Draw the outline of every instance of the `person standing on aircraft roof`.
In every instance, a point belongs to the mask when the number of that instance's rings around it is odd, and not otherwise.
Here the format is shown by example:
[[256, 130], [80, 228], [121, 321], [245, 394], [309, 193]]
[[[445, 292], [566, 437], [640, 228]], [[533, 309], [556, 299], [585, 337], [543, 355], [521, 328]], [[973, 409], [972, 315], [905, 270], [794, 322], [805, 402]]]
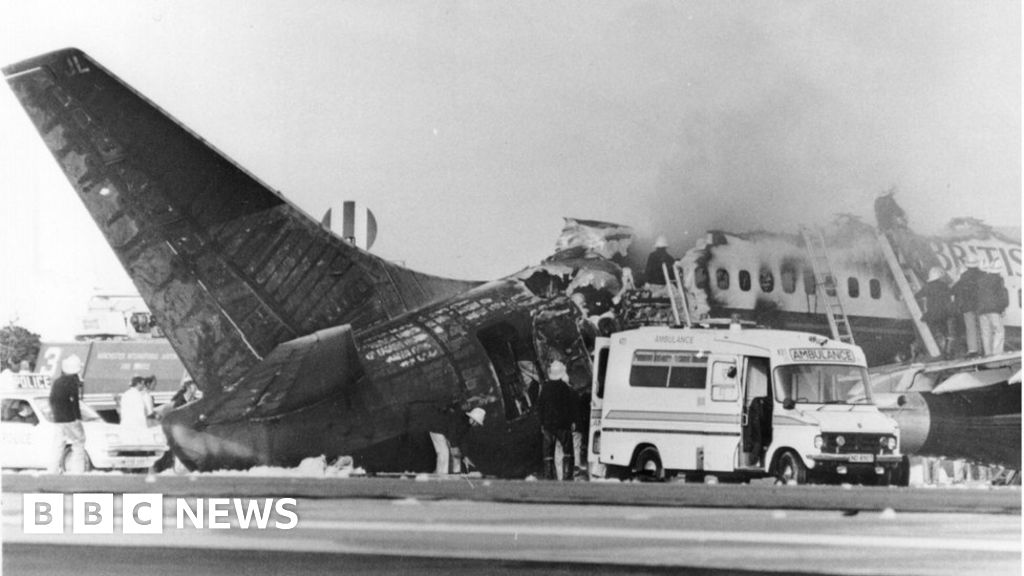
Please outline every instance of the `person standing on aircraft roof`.
[[122, 396], [120, 406], [120, 424], [127, 427], [142, 428], [148, 427], [148, 418], [154, 414], [154, 406], [152, 398], [146, 390], [148, 379], [142, 376], [134, 376], [131, 381], [129, 389]]
[[898, 190], [895, 185], [887, 190], [879, 192], [875, 200], [874, 208], [878, 230], [886, 235], [901, 264], [912, 269], [918, 278], [924, 278], [933, 266], [942, 266], [937, 257], [926, 240], [909, 230], [907, 214], [896, 202], [894, 196]]
[[985, 355], [1001, 354], [1004, 350], [1005, 335], [1002, 315], [1008, 306], [1008, 294], [1002, 275], [998, 273], [999, 267], [990, 263], [983, 267], [983, 275], [978, 279], [976, 310], [979, 323], [983, 348]]
[[906, 229], [908, 223], [906, 215], [902, 208], [895, 201], [894, 196], [897, 191], [897, 187], [893, 186], [888, 189], [878, 193], [874, 202], [874, 208], [878, 229], [883, 232], [887, 232], [897, 229]]
[[81, 419], [80, 394], [82, 383], [78, 375], [82, 368], [81, 361], [77, 355], [71, 355], [61, 361], [61, 375], [52, 384], [49, 397], [50, 408], [57, 430], [53, 436], [53, 443], [49, 473], [60, 475], [66, 444], [71, 444], [71, 455], [67, 472], [84, 472], [86, 459], [85, 448], [85, 434]]
[[981, 344], [979, 334], [980, 330], [977, 312], [978, 308], [978, 285], [985, 272], [979, 271], [979, 259], [973, 254], [967, 256], [964, 260], [965, 270], [952, 288], [956, 308], [963, 315], [965, 337], [968, 357], [975, 357], [981, 354], [980, 348]]
[[556, 443], [561, 446], [563, 453], [562, 480], [572, 480], [575, 464], [573, 440], [573, 427], [576, 421], [577, 403], [574, 393], [568, 384], [568, 374], [565, 364], [557, 359], [550, 363], [546, 381], [542, 384], [538, 404], [538, 409], [543, 437], [543, 459], [544, 467], [543, 474], [545, 479], [557, 479], [555, 463]]
[[914, 297], [920, 302], [923, 311], [921, 320], [927, 324], [943, 357], [947, 357], [949, 353], [949, 344], [952, 334], [953, 313], [952, 300], [952, 292], [945, 280], [943, 269], [934, 266], [929, 272], [928, 281]]
[[665, 286], [665, 277], [662, 268], [663, 265], [667, 267], [669, 272], [669, 280], [675, 282], [675, 270], [673, 265], [676, 260], [667, 250], [668, 243], [665, 236], [659, 235], [656, 240], [654, 245], [654, 249], [647, 259], [645, 270], [644, 280], [648, 285]]
[[436, 455], [435, 475], [460, 474], [475, 466], [469, 458], [463, 455], [463, 448], [466, 437], [472, 428], [483, 426], [485, 420], [486, 412], [482, 407], [475, 407], [465, 413], [461, 404], [455, 403], [442, 410], [440, 418], [429, 433]]

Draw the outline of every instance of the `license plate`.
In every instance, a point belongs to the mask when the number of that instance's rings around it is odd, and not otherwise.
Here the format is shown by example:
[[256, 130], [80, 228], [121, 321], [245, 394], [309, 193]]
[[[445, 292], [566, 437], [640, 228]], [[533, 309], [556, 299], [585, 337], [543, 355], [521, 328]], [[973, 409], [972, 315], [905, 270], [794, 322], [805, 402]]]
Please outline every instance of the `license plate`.
[[128, 458], [123, 458], [118, 461], [118, 466], [128, 468], [141, 468], [150, 466], [152, 459], [143, 457], [126, 457]]
[[874, 461], [874, 456], [871, 454], [852, 454], [848, 457], [850, 462], [865, 463], [869, 463]]

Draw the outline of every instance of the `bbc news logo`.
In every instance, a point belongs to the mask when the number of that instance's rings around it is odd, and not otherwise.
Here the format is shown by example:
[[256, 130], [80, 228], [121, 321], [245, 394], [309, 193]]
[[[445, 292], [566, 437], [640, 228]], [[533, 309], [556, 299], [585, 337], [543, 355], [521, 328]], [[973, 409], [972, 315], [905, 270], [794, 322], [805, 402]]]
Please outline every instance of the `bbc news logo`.
[[[289, 530], [298, 526], [297, 504], [294, 498], [243, 499], [239, 498], [199, 498], [189, 499], [178, 497], [170, 499], [174, 501], [175, 529], [272, 529]], [[127, 493], [119, 495], [120, 507], [115, 506], [115, 495], [111, 493], [76, 493], [71, 495], [71, 532], [75, 534], [114, 534], [116, 517], [121, 517], [120, 530], [122, 534], [163, 534], [165, 527], [165, 497], [158, 493]], [[24, 534], [63, 534], [65, 530], [65, 495], [60, 493], [24, 493], [23, 498]]]

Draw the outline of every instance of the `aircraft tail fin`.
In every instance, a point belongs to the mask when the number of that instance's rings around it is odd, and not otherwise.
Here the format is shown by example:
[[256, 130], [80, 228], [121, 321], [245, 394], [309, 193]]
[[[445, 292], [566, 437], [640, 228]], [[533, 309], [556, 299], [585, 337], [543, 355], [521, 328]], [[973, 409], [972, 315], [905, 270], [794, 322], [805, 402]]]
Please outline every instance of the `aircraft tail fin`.
[[205, 390], [215, 392], [232, 383], [281, 343], [336, 325], [349, 324], [358, 329], [467, 289], [475, 284], [421, 274], [390, 263], [346, 243], [99, 65], [79, 49], [63, 49], [3, 68], [3, 74], [195, 381]]

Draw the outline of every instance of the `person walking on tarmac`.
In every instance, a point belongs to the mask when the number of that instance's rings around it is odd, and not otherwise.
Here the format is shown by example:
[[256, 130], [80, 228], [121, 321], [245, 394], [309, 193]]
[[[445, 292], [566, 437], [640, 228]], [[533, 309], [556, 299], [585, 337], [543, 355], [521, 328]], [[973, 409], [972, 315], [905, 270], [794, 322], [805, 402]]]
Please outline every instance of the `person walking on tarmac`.
[[573, 426], [577, 419], [576, 414], [578, 405], [574, 393], [568, 385], [568, 376], [565, 364], [558, 360], [554, 360], [549, 365], [547, 378], [542, 385], [538, 401], [538, 409], [543, 437], [543, 459], [544, 467], [543, 474], [545, 479], [557, 479], [555, 463], [556, 443], [561, 446], [563, 453], [562, 480], [573, 480], [575, 464], [573, 440]]
[[968, 255], [964, 260], [965, 270], [952, 288], [956, 307], [963, 317], [965, 328], [965, 335], [968, 357], [975, 357], [981, 354], [981, 344], [979, 334], [980, 330], [977, 312], [978, 308], [977, 302], [979, 281], [985, 274], [979, 270], [979, 259], [974, 255]]
[[65, 445], [70, 444], [71, 452], [65, 472], [80, 473], [86, 469], [85, 434], [81, 419], [80, 394], [82, 383], [78, 375], [82, 367], [78, 356], [70, 355], [61, 362], [61, 375], [52, 383], [49, 398], [50, 409], [57, 429], [53, 437], [53, 442], [49, 473], [60, 475], [64, 461]]
[[979, 278], [978, 283], [976, 310], [980, 327], [982, 344], [985, 355], [1001, 354], [1004, 350], [1005, 334], [1002, 315], [1008, 306], [1008, 295], [1003, 278], [998, 272], [998, 268], [990, 263], [983, 270], [984, 274]]
[[947, 357], [949, 352], [949, 341], [952, 335], [950, 327], [952, 316], [952, 293], [944, 278], [944, 271], [938, 267], [933, 267], [929, 272], [928, 281], [915, 296], [922, 306], [923, 311], [921, 320], [927, 324], [943, 357]]

